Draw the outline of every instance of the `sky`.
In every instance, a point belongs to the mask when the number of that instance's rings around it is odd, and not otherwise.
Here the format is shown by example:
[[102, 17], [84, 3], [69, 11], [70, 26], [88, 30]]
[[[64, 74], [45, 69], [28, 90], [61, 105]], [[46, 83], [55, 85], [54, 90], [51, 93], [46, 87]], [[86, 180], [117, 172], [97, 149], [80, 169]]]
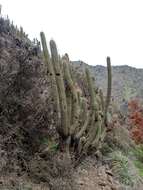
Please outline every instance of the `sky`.
[[139, 68], [143, 68], [143, 0], [39, 0], [0, 0], [0, 4], [2, 4], [2, 15], [8, 15], [12, 21], [13, 20], [16, 25], [22, 26], [31, 39], [37, 37], [40, 41], [39, 35], [40, 31], [44, 31], [47, 38], [47, 43], [51, 38], [56, 41], [58, 48], [60, 54], [68, 53], [71, 60], [81, 60], [91, 65], [106, 65], [106, 57], [110, 55], [111, 59], [112, 65], [127, 65]]

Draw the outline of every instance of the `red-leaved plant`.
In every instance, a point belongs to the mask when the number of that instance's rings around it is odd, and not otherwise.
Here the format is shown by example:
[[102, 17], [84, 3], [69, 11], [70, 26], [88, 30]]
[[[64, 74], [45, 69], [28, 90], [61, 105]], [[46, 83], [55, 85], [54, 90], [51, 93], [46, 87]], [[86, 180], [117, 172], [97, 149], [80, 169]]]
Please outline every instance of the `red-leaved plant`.
[[131, 100], [128, 105], [129, 113], [129, 122], [131, 126], [131, 136], [136, 143], [138, 144], [143, 143], [143, 107], [141, 107], [139, 101], [137, 100]]

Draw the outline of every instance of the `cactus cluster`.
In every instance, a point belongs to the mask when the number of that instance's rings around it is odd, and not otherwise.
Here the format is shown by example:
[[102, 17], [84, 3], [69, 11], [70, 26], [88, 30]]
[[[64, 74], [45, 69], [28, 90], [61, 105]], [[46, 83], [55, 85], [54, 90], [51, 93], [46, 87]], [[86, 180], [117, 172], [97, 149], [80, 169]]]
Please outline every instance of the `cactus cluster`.
[[73, 150], [79, 153], [79, 154], [88, 152], [91, 148], [98, 150], [102, 143], [106, 134], [106, 130], [108, 122], [107, 117], [108, 108], [110, 103], [111, 91], [111, 83], [112, 79], [110, 57], [107, 58], [108, 84], [106, 101], [104, 98], [102, 91], [95, 88], [94, 82], [92, 78], [88, 69], [85, 70], [85, 78], [88, 94], [86, 97], [80, 88], [78, 88], [78, 82], [72, 72], [71, 63], [67, 54], [66, 54], [61, 58], [58, 53], [57, 49], [56, 44], [52, 39], [50, 42], [50, 53], [49, 53], [46, 42], [45, 34], [42, 32], [40, 33], [45, 63], [47, 64], [47, 76], [51, 78], [52, 91], [56, 108], [57, 117], [58, 121], [57, 130], [68, 148], [69, 149]]

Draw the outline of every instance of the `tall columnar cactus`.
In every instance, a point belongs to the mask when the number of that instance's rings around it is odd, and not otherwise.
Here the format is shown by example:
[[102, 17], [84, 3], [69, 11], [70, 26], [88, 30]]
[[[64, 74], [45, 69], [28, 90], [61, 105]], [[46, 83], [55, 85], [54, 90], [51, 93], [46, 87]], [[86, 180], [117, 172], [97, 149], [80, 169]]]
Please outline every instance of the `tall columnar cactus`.
[[108, 78], [107, 93], [105, 105], [104, 116], [105, 116], [104, 119], [105, 125], [107, 125], [107, 115], [108, 109], [110, 102], [111, 97], [112, 83], [112, 75], [111, 64], [110, 57], [107, 57], [107, 66]]
[[80, 110], [78, 99], [78, 96], [76, 88], [73, 81], [71, 77], [69, 66], [69, 59], [67, 55], [66, 54], [63, 58], [63, 66], [65, 70], [65, 80], [69, 89], [70, 93], [71, 93], [72, 103], [72, 108], [71, 121], [70, 134], [73, 135], [78, 124], [78, 122]]
[[58, 90], [60, 104], [61, 112], [61, 125], [62, 135], [64, 136], [68, 136], [68, 129], [69, 129], [68, 125], [68, 121], [67, 106], [65, 90], [63, 75], [61, 71], [59, 57], [57, 49], [56, 44], [52, 39], [50, 42], [51, 55], [52, 59], [52, 63], [54, 67], [55, 76], [56, 78], [56, 82]]
[[89, 125], [89, 129], [87, 133], [87, 139], [85, 144], [83, 148], [83, 149], [85, 153], [92, 144], [96, 139], [97, 142], [98, 143], [100, 137], [102, 124], [102, 121], [100, 113], [100, 108], [99, 110], [100, 106], [97, 104], [99, 104], [98, 99], [98, 95], [96, 93], [95, 88], [93, 83], [92, 78], [90, 75], [90, 73], [88, 69], [86, 69], [86, 74], [87, 82], [89, 90], [90, 102], [90, 121], [88, 125]]
[[110, 102], [111, 92], [111, 69], [110, 58], [107, 58], [108, 78], [108, 87], [106, 101], [104, 101], [103, 95], [101, 89], [99, 92], [95, 89], [94, 82], [91, 77], [88, 68], [85, 72], [87, 85], [88, 95], [90, 96], [84, 96], [84, 93], [79, 89], [78, 82], [75, 76], [71, 71], [71, 67], [68, 55], [66, 53], [61, 59], [58, 53], [57, 48], [55, 43], [52, 39], [50, 42], [51, 57], [49, 54], [44, 33], [41, 33], [41, 38], [43, 49], [44, 58], [47, 65], [47, 73], [48, 77], [50, 77], [53, 90], [53, 94], [56, 105], [57, 112], [59, 115], [60, 124], [57, 128], [61, 136], [66, 143], [66, 150], [72, 146], [72, 150], [74, 149], [77, 153], [87, 152], [90, 148], [94, 148], [98, 149], [99, 145], [103, 140], [106, 133], [106, 129], [105, 124], [107, 124], [107, 117], [108, 107]]
[[53, 98], [55, 102], [56, 109], [55, 110], [57, 113], [58, 127], [57, 129], [60, 133], [61, 129], [61, 112], [60, 107], [59, 94], [56, 82], [55, 74], [54, 70], [53, 65], [51, 62], [51, 60], [49, 52], [47, 46], [45, 34], [42, 31], [40, 34], [42, 45], [44, 57], [44, 60], [46, 64], [47, 68], [47, 75], [50, 77], [51, 81], [51, 86], [52, 90]]

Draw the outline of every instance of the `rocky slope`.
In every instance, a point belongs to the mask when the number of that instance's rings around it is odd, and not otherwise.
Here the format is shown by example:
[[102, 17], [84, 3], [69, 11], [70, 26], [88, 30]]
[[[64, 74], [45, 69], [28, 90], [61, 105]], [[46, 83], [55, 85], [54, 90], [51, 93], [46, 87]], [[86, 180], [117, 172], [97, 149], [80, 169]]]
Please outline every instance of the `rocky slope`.
[[[126, 188], [119, 180], [112, 172], [108, 163], [104, 163], [102, 159], [96, 155], [89, 156], [75, 168], [65, 153], [58, 149], [57, 144], [59, 138], [54, 126], [57, 125], [54, 113], [53, 98], [51, 94], [51, 90], [52, 86], [47, 76], [46, 70], [46, 66], [43, 61], [41, 51], [37, 49], [37, 45], [33, 44], [22, 31], [19, 31], [7, 20], [0, 18], [0, 189], [11, 189], [13, 190], [18, 189], [25, 190], [29, 189], [38, 190], [42, 189], [53, 190], [90, 190], [94, 189], [103, 190], [126, 190]], [[98, 66], [96, 68], [95, 76], [97, 76], [97, 85], [101, 85], [105, 89], [106, 83], [106, 72], [104, 67]], [[128, 190], [134, 190], [130, 185]], [[136, 185], [135, 190], [141, 190]], [[85, 64], [81, 67], [79, 69], [85, 68]], [[100, 77], [101, 73], [103, 76]], [[112, 140], [115, 135], [113, 135]]]

